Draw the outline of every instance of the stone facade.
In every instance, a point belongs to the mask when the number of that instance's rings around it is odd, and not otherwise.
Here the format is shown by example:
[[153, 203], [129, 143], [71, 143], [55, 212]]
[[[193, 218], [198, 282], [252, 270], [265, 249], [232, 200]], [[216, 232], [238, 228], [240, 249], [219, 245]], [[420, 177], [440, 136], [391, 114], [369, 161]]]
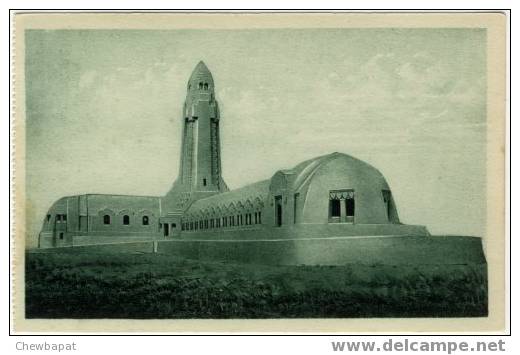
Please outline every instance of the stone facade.
[[161, 199], [157, 197], [90, 194], [64, 197], [53, 204], [45, 217], [39, 239], [39, 247], [53, 247], [88, 244], [113, 241], [136, 241], [157, 238], [159, 234], [158, 225], [161, 212]]
[[201, 61], [196, 67], [188, 82], [186, 99], [182, 114], [183, 124], [181, 157], [178, 177], [164, 197], [90, 194], [60, 198], [50, 209], [45, 218], [39, 237], [40, 248], [137, 242], [184, 239], [201, 240], [275, 240], [310, 239], [334, 237], [405, 236], [424, 237], [430, 235], [425, 227], [401, 224], [391, 190], [382, 174], [372, 166], [346, 154], [334, 153], [307, 160], [290, 169], [279, 170], [269, 179], [230, 191], [222, 178], [219, 123], [220, 113], [215, 94], [215, 84], [209, 69]]

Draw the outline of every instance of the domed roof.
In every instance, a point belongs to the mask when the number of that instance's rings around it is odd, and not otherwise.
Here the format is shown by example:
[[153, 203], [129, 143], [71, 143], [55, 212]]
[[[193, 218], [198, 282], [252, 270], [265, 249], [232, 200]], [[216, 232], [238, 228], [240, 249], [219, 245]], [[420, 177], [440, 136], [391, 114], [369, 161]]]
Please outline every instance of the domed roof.
[[305, 161], [295, 166], [291, 171], [295, 175], [293, 188], [296, 190], [303, 186], [307, 182], [311, 179], [314, 174], [321, 168], [330, 163], [338, 163], [342, 161], [344, 164], [348, 166], [350, 171], [369, 173], [372, 175], [377, 175], [384, 180], [383, 175], [375, 168], [369, 164], [363, 161], [343, 153], [334, 152], [334, 153], [321, 156]]

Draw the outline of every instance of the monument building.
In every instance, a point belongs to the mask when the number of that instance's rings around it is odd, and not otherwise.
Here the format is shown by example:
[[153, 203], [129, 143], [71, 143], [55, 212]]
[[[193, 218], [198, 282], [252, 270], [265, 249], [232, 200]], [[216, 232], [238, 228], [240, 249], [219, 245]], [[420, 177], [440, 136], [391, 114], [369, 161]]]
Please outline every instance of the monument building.
[[279, 170], [269, 179], [230, 191], [223, 178], [219, 126], [221, 116], [215, 94], [215, 83], [206, 65], [201, 61], [195, 68], [188, 81], [186, 98], [181, 117], [183, 121], [181, 159], [177, 178], [164, 196], [131, 196], [99, 194], [90, 194], [63, 197], [53, 204], [44, 219], [39, 238], [39, 248], [45, 248], [180, 239], [195, 240], [267, 240], [339, 237], [403, 237], [407, 236], [424, 237], [430, 235], [424, 226], [405, 225], [400, 222], [397, 207], [390, 188], [384, 177], [377, 169], [362, 161], [346, 154], [336, 152], [307, 160], [292, 168]]

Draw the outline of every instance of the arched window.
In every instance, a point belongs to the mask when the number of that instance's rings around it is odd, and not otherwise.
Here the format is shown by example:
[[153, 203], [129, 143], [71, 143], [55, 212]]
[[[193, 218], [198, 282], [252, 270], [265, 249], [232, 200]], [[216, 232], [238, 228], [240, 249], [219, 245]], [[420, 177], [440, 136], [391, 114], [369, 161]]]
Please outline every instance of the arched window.
[[199, 89], [203, 89], [203, 83], [201, 82], [199, 82], [198, 87]]
[[204, 83], [204, 90], [208, 90], [208, 86], [209, 88], [208, 84], [209, 83]]
[[111, 217], [108, 215], [104, 215], [103, 218], [103, 222], [105, 225], [109, 225], [111, 222]]
[[130, 219], [128, 215], [124, 215], [123, 218], [123, 224], [125, 225], [129, 225], [130, 223]]
[[147, 216], [143, 216], [142, 219], [142, 224], [145, 225], [149, 225], [149, 217]]

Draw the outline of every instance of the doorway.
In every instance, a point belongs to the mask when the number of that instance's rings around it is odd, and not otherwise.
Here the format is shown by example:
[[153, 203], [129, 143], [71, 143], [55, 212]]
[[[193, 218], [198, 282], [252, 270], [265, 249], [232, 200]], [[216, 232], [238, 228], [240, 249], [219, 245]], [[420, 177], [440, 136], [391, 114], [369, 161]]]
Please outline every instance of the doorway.
[[275, 206], [276, 222], [276, 226], [281, 227], [282, 225], [283, 212], [282, 209], [282, 196], [276, 196], [275, 199]]

